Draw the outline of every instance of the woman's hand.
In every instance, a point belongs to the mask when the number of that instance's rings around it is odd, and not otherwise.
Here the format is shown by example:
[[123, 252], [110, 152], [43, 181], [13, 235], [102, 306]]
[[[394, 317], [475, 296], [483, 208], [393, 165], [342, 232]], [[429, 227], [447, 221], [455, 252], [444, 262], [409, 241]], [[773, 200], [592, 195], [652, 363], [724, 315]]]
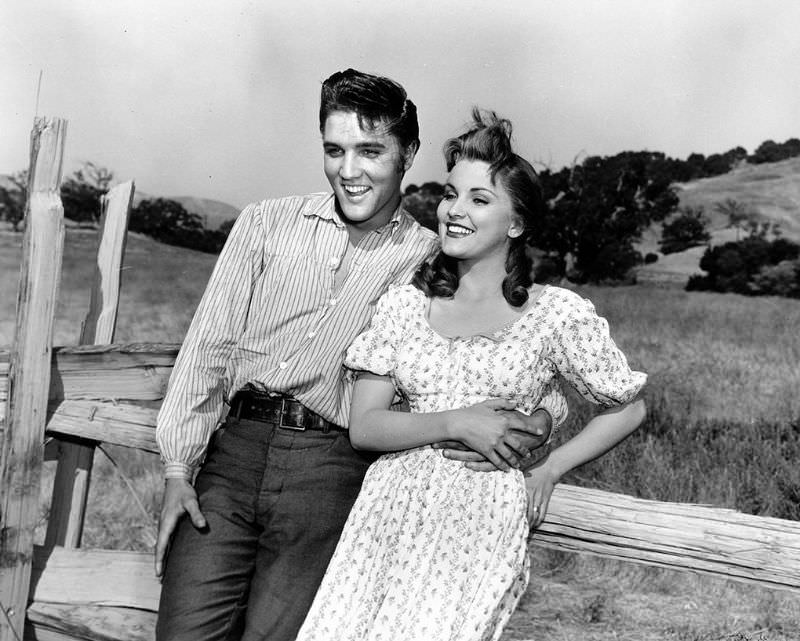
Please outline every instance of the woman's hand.
[[519, 427], [519, 421], [509, 412], [515, 408], [514, 402], [504, 399], [490, 399], [469, 407], [448, 411], [448, 429], [453, 440], [459, 441], [489, 461], [494, 467], [505, 471], [519, 464], [521, 446], [519, 436], [514, 433]]
[[530, 529], [533, 530], [543, 522], [549, 506], [549, 502], [554, 488], [560, 479], [548, 457], [525, 472], [525, 480], [528, 497], [528, 504], [527, 515]]

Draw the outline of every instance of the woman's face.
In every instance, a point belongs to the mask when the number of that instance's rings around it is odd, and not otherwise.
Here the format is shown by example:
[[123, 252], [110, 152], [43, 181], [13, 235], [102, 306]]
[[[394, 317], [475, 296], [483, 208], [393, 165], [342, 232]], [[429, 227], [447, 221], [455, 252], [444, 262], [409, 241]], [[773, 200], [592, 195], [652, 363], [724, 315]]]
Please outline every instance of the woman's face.
[[522, 228], [513, 210], [510, 196], [499, 179], [493, 184], [490, 176], [488, 163], [481, 161], [462, 160], [457, 162], [448, 176], [443, 197], [437, 209], [440, 239], [443, 252], [447, 255], [462, 260], [476, 260], [488, 257], [506, 257], [510, 238], [521, 234]]

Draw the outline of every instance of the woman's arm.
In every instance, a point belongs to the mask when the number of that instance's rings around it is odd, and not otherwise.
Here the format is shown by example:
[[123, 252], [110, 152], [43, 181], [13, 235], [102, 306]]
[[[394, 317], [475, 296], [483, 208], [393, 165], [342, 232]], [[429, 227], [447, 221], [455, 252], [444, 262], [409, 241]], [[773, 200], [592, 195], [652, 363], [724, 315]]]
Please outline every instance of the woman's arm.
[[646, 409], [644, 400], [639, 398], [629, 403], [604, 410], [591, 419], [583, 429], [571, 439], [552, 451], [544, 461], [530, 470], [526, 481], [529, 497], [529, 520], [531, 527], [539, 526], [546, 513], [553, 488], [567, 472], [604, 454], [630, 435], [641, 423], [645, 416]]
[[500, 410], [514, 410], [514, 403], [504, 399], [491, 399], [469, 407], [445, 411], [425, 413], [395, 412], [389, 409], [395, 391], [391, 378], [370, 373], [361, 373], [356, 381], [351, 405], [349, 435], [354, 448], [381, 451], [393, 451], [413, 448], [445, 440], [458, 440], [482, 454], [500, 469], [510, 469], [508, 460], [513, 454], [513, 448], [516, 443], [512, 428], [519, 427]]

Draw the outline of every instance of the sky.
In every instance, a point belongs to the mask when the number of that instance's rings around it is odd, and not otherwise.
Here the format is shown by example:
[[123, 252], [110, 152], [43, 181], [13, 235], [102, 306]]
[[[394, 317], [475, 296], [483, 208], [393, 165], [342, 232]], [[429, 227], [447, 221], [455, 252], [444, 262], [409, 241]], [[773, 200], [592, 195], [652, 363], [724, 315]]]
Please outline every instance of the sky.
[[64, 172], [69, 175], [87, 160], [113, 171], [116, 181], [135, 180], [137, 190], [153, 196], [193, 196], [220, 200], [239, 207], [262, 198], [326, 190], [317, 117], [320, 84], [330, 73], [350, 67], [391, 77], [402, 83], [419, 109], [422, 146], [405, 184], [445, 179], [440, 149], [445, 139], [462, 131], [473, 105], [491, 109], [512, 121], [517, 151], [540, 167], [559, 169], [592, 155], [612, 155], [625, 150], [653, 150], [681, 159], [694, 152], [710, 155], [743, 145], [750, 153], [767, 138], [779, 142], [800, 135], [800, 3], [795, 0], [394, 0], [282, 1], [69, 0], [4, 0], [0, 5], [0, 175], [27, 167], [31, 126], [36, 115], [68, 119]]

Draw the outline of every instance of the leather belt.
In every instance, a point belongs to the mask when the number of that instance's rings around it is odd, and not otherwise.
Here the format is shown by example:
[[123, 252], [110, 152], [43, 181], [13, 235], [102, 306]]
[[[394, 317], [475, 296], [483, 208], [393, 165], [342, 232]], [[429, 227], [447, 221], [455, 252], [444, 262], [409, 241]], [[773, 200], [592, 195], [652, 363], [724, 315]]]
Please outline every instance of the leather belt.
[[307, 408], [301, 403], [292, 397], [284, 395], [273, 395], [246, 388], [236, 394], [231, 404], [229, 415], [239, 418], [274, 424], [281, 428], [299, 431], [312, 430], [327, 433], [331, 431], [344, 431], [345, 429], [325, 419], [321, 416]]

